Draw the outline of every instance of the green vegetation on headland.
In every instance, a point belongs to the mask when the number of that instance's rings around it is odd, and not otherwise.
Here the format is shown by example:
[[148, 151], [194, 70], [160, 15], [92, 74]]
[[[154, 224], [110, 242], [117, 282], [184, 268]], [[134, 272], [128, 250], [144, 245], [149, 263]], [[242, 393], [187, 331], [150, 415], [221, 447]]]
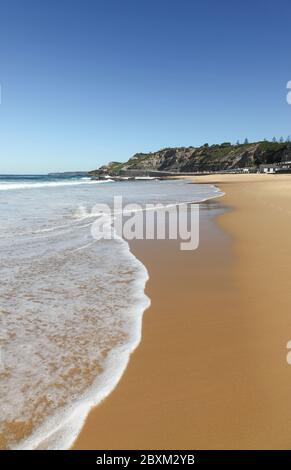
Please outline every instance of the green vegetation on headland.
[[165, 148], [156, 152], [144, 153], [137, 153], [125, 163], [115, 162], [111, 162], [89, 173], [93, 176], [100, 176], [107, 174], [115, 176], [140, 172], [147, 172], [151, 171], [180, 173], [197, 172], [228, 171], [247, 168], [254, 169], [258, 168], [261, 164], [271, 164], [291, 161], [291, 144], [288, 138], [285, 143], [282, 138], [278, 143], [274, 138], [274, 142], [264, 141], [249, 143], [246, 138], [245, 143], [233, 145], [227, 142], [220, 144], [211, 145], [205, 144], [199, 147], [187, 147]]

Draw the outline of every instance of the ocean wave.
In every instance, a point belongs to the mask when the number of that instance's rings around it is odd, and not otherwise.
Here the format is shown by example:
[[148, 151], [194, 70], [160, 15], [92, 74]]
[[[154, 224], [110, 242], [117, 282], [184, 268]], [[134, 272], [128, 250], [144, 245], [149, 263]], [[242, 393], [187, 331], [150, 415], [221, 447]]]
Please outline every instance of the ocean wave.
[[[35, 197], [12, 192], [2, 193], [1, 198], [9, 204], [1, 208], [3, 220], [7, 221], [0, 238], [1, 269], [0, 274], [1, 317], [0, 322], [0, 347], [4, 353], [5, 370], [0, 382], [1, 411], [0, 432], [0, 446], [14, 449], [65, 449], [70, 447], [77, 436], [91, 408], [99, 403], [115, 388], [127, 365], [131, 354], [140, 342], [141, 337], [143, 313], [150, 303], [145, 291], [148, 274], [145, 266], [131, 253], [128, 243], [121, 239], [93, 241], [89, 227], [99, 214], [89, 209], [99, 202], [112, 204], [112, 197], [117, 191], [126, 196], [128, 202], [164, 202], [166, 207], [183, 204], [189, 201], [197, 202], [219, 196], [217, 188], [176, 182], [142, 183], [135, 185], [122, 183], [105, 187], [100, 191], [82, 186], [76, 191], [41, 191]], [[99, 182], [78, 180], [63, 183], [76, 184], [95, 184]], [[31, 184], [45, 185], [48, 181]]]
[[19, 183], [19, 182], [12, 183], [7, 181], [8, 182], [0, 182], [0, 191], [26, 189], [52, 188], [70, 186], [102, 184], [107, 183], [113, 182], [115, 181], [110, 179], [104, 180], [99, 180], [81, 179], [83, 180], [67, 181], [50, 181], [25, 183], [23, 182]]
[[[145, 266], [131, 253], [128, 243], [120, 239], [117, 242], [119, 246], [119, 254], [128, 265], [127, 270], [130, 265], [135, 274], [132, 280], [132, 290], [135, 294], [131, 304], [123, 314], [125, 318], [128, 338], [126, 342], [119, 342], [116, 346], [111, 349], [107, 356], [102, 362], [103, 371], [99, 374], [87, 391], [76, 400], [71, 402], [67, 406], [60, 409], [49, 417], [28, 437], [9, 448], [16, 450], [64, 450], [70, 448], [77, 437], [91, 409], [107, 397], [117, 385], [127, 366], [131, 355], [141, 341], [143, 312], [150, 306], [150, 300], [144, 293], [145, 285], [149, 277]], [[121, 299], [116, 299], [118, 305]], [[82, 321], [80, 317], [78, 321]]]

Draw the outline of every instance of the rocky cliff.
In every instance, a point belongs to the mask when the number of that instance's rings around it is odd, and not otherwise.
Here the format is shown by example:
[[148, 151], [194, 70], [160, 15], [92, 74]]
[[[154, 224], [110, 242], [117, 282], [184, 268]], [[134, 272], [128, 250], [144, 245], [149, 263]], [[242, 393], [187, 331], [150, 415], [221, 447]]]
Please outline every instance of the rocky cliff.
[[280, 143], [263, 141], [254, 143], [233, 145], [227, 142], [219, 145], [210, 145], [206, 144], [200, 147], [187, 147], [167, 148], [151, 153], [137, 153], [125, 163], [115, 162], [111, 162], [107, 165], [101, 167], [97, 170], [90, 173], [93, 175], [99, 175], [106, 174], [117, 175], [140, 171], [154, 171], [179, 173], [192, 172], [205, 172], [231, 170], [248, 167], [257, 167], [261, 164], [268, 164], [291, 160], [291, 145], [288, 141]]

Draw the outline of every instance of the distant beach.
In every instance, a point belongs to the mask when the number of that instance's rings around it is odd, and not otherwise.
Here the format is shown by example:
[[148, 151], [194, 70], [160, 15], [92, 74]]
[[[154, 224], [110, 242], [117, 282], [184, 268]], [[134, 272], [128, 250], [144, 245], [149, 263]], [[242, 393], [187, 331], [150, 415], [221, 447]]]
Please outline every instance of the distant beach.
[[91, 411], [73, 449], [257, 449], [286, 449], [290, 447], [291, 425], [290, 397], [291, 389], [291, 369], [286, 360], [286, 346], [291, 337], [291, 296], [290, 292], [291, 266], [290, 232], [291, 228], [291, 177], [287, 175], [217, 175], [189, 178], [196, 183], [216, 184], [226, 194], [221, 198], [201, 204], [201, 232], [199, 249], [193, 252], [180, 252], [177, 242], [145, 241], [131, 242], [131, 250], [147, 268], [150, 277], [145, 290], [151, 301], [151, 306], [144, 315], [141, 343], [130, 359], [129, 365], [115, 390], [96, 408]]

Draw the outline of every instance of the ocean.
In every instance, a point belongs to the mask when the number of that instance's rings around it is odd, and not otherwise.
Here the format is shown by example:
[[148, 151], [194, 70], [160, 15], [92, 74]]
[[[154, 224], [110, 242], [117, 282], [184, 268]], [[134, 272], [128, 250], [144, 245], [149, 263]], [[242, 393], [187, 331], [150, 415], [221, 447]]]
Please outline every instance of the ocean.
[[175, 204], [203, 201], [221, 194], [213, 185], [191, 184], [184, 180], [115, 181], [95, 181], [85, 178], [38, 176], [0, 176], [0, 360], [0, 448], [21, 449], [67, 449], [73, 443], [91, 407], [97, 404], [114, 389], [127, 365], [131, 353], [141, 341], [142, 314], [151, 303], [144, 291], [148, 276], [146, 268], [131, 252], [128, 243], [121, 238], [95, 240], [90, 232], [96, 216], [91, 212], [93, 205], [102, 203], [113, 207], [113, 196], [122, 196], [125, 203], [145, 204], [152, 203]]

